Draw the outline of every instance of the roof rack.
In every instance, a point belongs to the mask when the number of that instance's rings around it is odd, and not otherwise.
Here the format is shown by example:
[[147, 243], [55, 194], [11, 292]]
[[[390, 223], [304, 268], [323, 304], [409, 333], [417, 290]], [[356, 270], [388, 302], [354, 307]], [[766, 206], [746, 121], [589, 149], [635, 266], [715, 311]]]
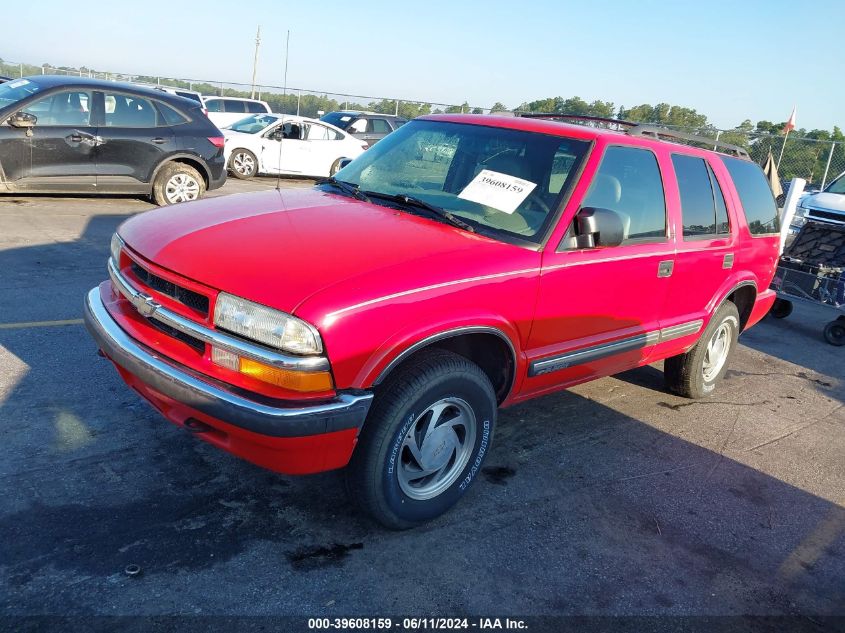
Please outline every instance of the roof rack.
[[721, 148], [724, 153], [732, 154], [740, 158], [750, 159], [748, 152], [742, 147], [719, 141], [720, 140], [672, 130], [653, 125], [641, 124], [626, 130], [626, 133], [631, 136], [648, 137], [658, 140], [679, 141], [684, 141], [706, 145], [716, 151]]
[[673, 142], [684, 141], [688, 143], [697, 143], [718, 152], [721, 147], [722, 153], [732, 154], [740, 158], [750, 159], [748, 152], [741, 147], [710, 138], [673, 130], [655, 125], [637, 123], [629, 121], [610, 118], [584, 115], [574, 115], [554, 113], [520, 113], [519, 117], [555, 120], [561, 120], [585, 125], [589, 127], [600, 127], [622, 132], [631, 136], [644, 137]]
[[[606, 127], [606, 129], [614, 129], [618, 131], [624, 131], [630, 127], [637, 127], [637, 123], [612, 118], [584, 115], [577, 115], [554, 113], [519, 113], [518, 116], [525, 118], [532, 118], [554, 120], [563, 120], [567, 122], [579, 123], [584, 124], [590, 127]], [[603, 123], [604, 126], [598, 125]]]

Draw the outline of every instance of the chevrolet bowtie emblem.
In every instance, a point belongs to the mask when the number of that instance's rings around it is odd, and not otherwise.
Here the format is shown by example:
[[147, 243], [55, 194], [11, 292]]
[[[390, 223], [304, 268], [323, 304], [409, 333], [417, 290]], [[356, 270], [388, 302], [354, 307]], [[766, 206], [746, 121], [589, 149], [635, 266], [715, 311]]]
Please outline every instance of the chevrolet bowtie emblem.
[[132, 298], [131, 302], [141, 315], [145, 317], [151, 317], [160, 306], [151, 296], [141, 293], [139, 293]]

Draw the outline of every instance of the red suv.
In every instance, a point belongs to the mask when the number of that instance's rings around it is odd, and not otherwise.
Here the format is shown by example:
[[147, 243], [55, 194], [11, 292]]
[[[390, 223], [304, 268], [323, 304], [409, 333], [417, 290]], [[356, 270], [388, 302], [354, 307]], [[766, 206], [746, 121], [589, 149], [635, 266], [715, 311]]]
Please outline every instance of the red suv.
[[760, 320], [775, 299], [769, 288], [779, 252], [776, 204], [760, 168], [747, 159], [662, 140], [664, 132], [639, 125], [616, 131], [547, 120], [447, 114], [413, 120], [315, 188], [225, 197], [144, 213], [125, 222], [112, 239], [109, 279], [87, 295], [85, 315], [89, 330], [125, 381], [168, 419], [222, 449], [277, 472], [299, 474], [347, 467], [349, 488], [366, 511], [387, 527], [406, 528], [437, 516], [458, 501], [476, 477], [492, 442], [498, 408], [663, 359], [668, 387], [688, 397], [706, 397], [723, 376], [740, 332]]

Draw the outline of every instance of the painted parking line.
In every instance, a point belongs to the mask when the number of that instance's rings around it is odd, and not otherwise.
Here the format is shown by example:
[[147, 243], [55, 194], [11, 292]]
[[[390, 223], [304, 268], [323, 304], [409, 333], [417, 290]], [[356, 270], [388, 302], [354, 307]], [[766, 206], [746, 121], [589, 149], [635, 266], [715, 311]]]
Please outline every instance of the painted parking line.
[[67, 319], [65, 320], [41, 321], [10, 323], [0, 323], [0, 330], [7, 329], [23, 329], [43, 327], [65, 326], [72, 325], [80, 325], [84, 323], [83, 319]]

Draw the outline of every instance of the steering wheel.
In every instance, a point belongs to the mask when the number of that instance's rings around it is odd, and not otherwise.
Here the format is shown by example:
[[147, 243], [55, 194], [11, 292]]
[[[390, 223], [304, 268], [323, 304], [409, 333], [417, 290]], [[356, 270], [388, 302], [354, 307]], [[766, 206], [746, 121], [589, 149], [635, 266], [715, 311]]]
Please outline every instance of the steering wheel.
[[533, 204], [539, 207], [542, 212], [547, 215], [551, 215], [551, 209], [545, 201], [539, 194], [536, 189], [525, 199], [529, 204]]

